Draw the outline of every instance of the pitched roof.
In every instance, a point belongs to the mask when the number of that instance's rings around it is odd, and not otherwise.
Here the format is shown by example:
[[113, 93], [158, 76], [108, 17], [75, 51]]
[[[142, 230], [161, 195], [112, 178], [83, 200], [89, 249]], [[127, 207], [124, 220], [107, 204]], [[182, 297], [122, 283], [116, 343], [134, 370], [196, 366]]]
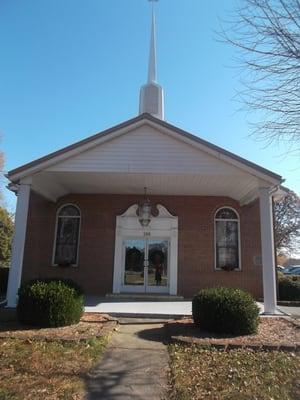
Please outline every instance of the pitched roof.
[[9, 171], [7, 177], [12, 181], [18, 180], [17, 174], [26, 174], [26, 170], [30, 170], [34, 167], [42, 166], [45, 162], [51, 161], [55, 162], [55, 159], [69, 152], [89, 144], [99, 139], [112, 134], [117, 131], [128, 127], [144, 120], [147, 120], [160, 126], [176, 133], [179, 137], [186, 138], [224, 156], [265, 175], [271, 178], [282, 182], [283, 180], [281, 176], [273, 172], [247, 160], [209, 142], [200, 138], [177, 127], [153, 116], [149, 114], [142, 114], [136, 117], [82, 140], [35, 160], [24, 165]]

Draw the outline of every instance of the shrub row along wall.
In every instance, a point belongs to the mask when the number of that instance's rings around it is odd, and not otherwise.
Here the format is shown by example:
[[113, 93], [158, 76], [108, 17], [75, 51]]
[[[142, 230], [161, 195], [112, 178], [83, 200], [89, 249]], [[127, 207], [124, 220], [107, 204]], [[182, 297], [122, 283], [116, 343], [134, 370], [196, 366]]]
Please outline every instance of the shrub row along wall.
[[296, 278], [283, 276], [279, 276], [278, 283], [278, 294], [279, 300], [288, 301], [300, 301], [300, 280]]

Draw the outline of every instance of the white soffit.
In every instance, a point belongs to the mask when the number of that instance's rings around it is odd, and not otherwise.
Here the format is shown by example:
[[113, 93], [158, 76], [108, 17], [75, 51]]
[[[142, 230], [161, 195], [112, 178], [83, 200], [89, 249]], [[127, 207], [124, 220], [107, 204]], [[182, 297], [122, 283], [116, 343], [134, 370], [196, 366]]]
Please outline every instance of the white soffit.
[[226, 196], [241, 201], [257, 190], [257, 180], [251, 176], [246, 179], [242, 176], [235, 175], [231, 176], [223, 176], [219, 175], [211, 176], [207, 176], [196, 174], [170, 174], [116, 173], [102, 172], [104, 173], [82, 172], [47, 172], [36, 175], [33, 181], [33, 187], [36, 191], [53, 200], [69, 193], [96, 194], [97, 193], [110, 194], [143, 194], [144, 188], [146, 186], [150, 195], [184, 195], [219, 196]]

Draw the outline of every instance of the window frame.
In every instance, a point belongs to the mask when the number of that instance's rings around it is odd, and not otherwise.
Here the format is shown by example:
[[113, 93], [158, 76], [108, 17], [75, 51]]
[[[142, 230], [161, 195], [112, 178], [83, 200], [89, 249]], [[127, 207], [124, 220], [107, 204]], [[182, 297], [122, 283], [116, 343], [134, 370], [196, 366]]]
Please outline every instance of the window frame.
[[[240, 220], [240, 216], [237, 210], [234, 208], [230, 206], [222, 206], [217, 209], [214, 214], [214, 266], [214, 270], [217, 271], [223, 271], [223, 269], [219, 267], [217, 267], [217, 235], [216, 222], [219, 221], [233, 221], [237, 222], [238, 228], [238, 256], [239, 260], [238, 264], [238, 268], [233, 269], [231, 272], [236, 271], [238, 272], [242, 270], [241, 251], [241, 235]], [[221, 209], [229, 209], [233, 211], [236, 214], [237, 218], [235, 219], [226, 219], [216, 218], [216, 216]]]
[[79, 250], [80, 246], [81, 226], [81, 219], [82, 217], [80, 207], [73, 203], [65, 203], [58, 208], [56, 212], [55, 229], [54, 236], [54, 240], [52, 256], [52, 265], [53, 267], [57, 267], [60, 265], [56, 263], [55, 262], [55, 258], [57, 242], [57, 234], [58, 222], [59, 218], [64, 218], [59, 216], [59, 214], [64, 207], [70, 206], [74, 207], [78, 210], [79, 214], [79, 216], [74, 216], [70, 218], [75, 218], [79, 219], [78, 237], [77, 248], [76, 259], [76, 263], [69, 266], [74, 267], [78, 267], [79, 263]]

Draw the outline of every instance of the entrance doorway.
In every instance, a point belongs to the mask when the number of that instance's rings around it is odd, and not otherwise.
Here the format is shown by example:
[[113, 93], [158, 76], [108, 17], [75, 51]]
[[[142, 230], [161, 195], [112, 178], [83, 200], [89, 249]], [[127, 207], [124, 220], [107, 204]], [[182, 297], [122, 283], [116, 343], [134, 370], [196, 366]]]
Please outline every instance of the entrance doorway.
[[159, 293], [169, 293], [169, 248], [170, 244], [169, 240], [160, 238], [142, 239], [138, 238], [124, 240], [124, 250], [123, 273], [122, 286], [132, 292]]
[[178, 220], [177, 216], [173, 216], [165, 207], [159, 204], [156, 205], [156, 215], [151, 218], [150, 224], [146, 227], [141, 226], [137, 215], [138, 205], [134, 204], [123, 214], [116, 217], [116, 230], [113, 287], [113, 293], [165, 293], [173, 295], [177, 295], [177, 269], [178, 247]]

